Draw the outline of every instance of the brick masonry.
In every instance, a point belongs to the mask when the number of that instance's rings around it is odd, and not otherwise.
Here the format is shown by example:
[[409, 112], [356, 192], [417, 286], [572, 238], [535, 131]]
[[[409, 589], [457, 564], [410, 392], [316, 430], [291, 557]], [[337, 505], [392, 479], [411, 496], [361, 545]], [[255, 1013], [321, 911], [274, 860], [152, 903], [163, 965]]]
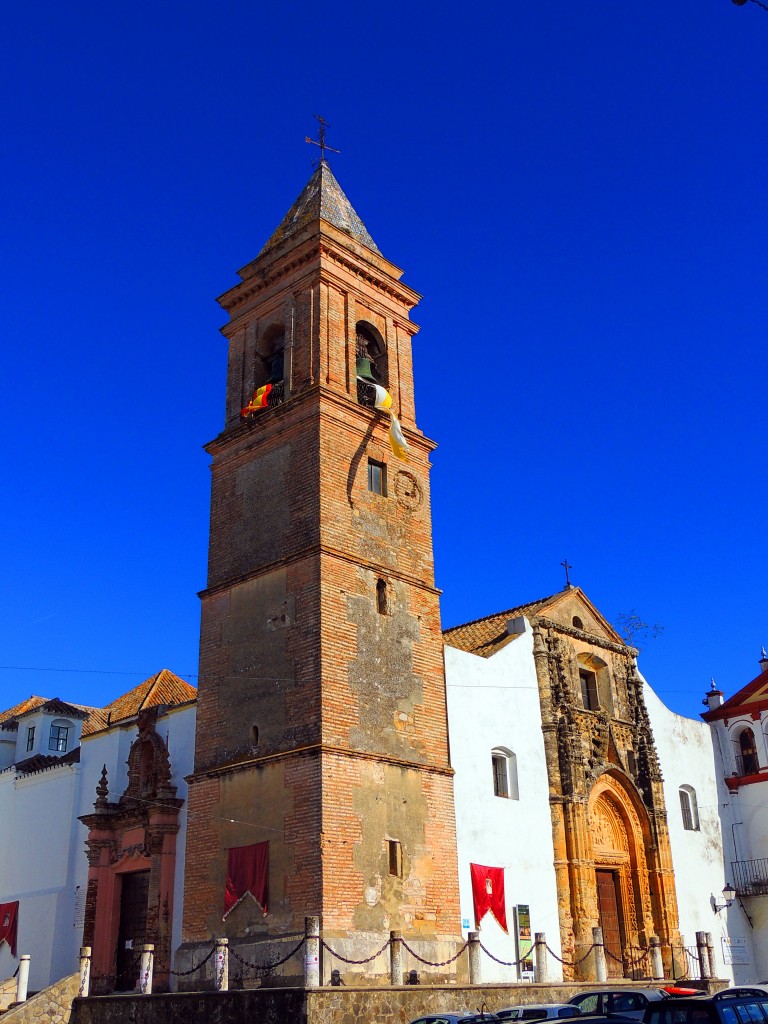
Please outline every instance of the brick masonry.
[[[190, 782], [183, 936], [185, 957], [219, 933], [233, 938], [303, 930], [305, 915], [321, 916], [325, 933], [341, 943], [401, 930], [415, 938], [431, 940], [449, 957], [460, 937], [452, 772], [449, 765], [439, 596], [434, 586], [429, 481], [431, 442], [416, 428], [409, 311], [419, 297], [399, 281], [400, 271], [382, 257], [322, 220], [279, 244], [240, 273], [244, 280], [220, 300], [232, 317], [224, 332], [230, 342], [225, 429], [207, 448], [213, 456], [208, 588], [203, 592], [195, 770]], [[408, 463], [394, 459], [388, 441], [389, 416], [357, 404], [356, 331], [362, 321], [386, 346], [386, 383], [412, 449]], [[222, 922], [221, 914], [228, 847], [270, 842], [269, 914], [247, 899]], [[264, 376], [265, 360], [274, 337], [283, 338], [286, 403], [241, 422], [239, 412]], [[368, 491], [368, 460], [385, 465], [386, 494]]]

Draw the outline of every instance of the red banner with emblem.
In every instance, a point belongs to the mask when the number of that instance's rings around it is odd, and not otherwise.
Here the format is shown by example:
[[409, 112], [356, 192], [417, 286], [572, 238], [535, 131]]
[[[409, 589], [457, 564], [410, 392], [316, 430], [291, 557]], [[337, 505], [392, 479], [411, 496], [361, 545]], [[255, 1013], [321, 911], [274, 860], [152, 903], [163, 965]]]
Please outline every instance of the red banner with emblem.
[[506, 916], [504, 879], [504, 869], [474, 864], [470, 864], [476, 927], [480, 925], [482, 918], [490, 911], [504, 930], [508, 931]]

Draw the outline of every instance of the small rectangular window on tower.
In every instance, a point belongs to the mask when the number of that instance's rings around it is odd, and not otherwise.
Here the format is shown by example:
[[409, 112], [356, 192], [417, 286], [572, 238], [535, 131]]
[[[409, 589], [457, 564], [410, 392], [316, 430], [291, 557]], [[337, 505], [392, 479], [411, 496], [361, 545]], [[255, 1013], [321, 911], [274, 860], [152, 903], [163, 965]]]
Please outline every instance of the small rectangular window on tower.
[[402, 848], [400, 842], [395, 840], [388, 840], [388, 846], [389, 868], [389, 875], [397, 877], [402, 877]]
[[386, 496], [386, 465], [371, 459], [368, 459], [368, 490], [373, 493]]

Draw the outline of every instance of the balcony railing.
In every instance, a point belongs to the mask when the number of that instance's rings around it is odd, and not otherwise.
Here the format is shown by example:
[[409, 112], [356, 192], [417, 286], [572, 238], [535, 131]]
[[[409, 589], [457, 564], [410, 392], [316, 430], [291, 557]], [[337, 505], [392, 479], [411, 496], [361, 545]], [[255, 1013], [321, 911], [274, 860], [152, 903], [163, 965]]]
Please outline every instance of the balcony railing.
[[736, 767], [736, 774], [741, 777], [759, 773], [760, 769], [758, 759], [756, 754], [739, 755], [735, 755]]
[[285, 386], [283, 381], [273, 384], [272, 389], [267, 397], [267, 407], [272, 408], [276, 407], [284, 403], [285, 399]]
[[743, 897], [768, 895], [768, 857], [758, 859], [732, 862], [733, 880], [738, 896]]
[[376, 389], [374, 385], [365, 381], [357, 379], [357, 400], [359, 404], [372, 409], [375, 407], [376, 395]]

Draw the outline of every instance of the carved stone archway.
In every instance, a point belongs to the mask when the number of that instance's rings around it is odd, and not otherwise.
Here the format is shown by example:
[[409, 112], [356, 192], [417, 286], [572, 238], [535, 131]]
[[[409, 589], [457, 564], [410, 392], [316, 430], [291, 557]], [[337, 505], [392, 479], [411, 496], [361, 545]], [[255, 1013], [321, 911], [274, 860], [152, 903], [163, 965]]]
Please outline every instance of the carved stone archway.
[[[600, 890], [610, 876], [613, 880], [618, 918], [618, 934], [604, 935], [609, 974], [629, 977], [646, 975], [650, 968], [647, 952], [651, 936], [658, 936], [668, 952], [676, 932], [677, 910], [673, 881], [665, 877], [659, 846], [653, 835], [649, 816], [633, 786], [619, 772], [609, 771], [600, 776], [589, 796], [587, 811], [591, 858], [594, 869], [594, 898], [587, 901], [594, 911], [595, 923], [606, 927], [605, 899]], [[669, 922], [673, 922], [673, 934], [670, 934]]]

